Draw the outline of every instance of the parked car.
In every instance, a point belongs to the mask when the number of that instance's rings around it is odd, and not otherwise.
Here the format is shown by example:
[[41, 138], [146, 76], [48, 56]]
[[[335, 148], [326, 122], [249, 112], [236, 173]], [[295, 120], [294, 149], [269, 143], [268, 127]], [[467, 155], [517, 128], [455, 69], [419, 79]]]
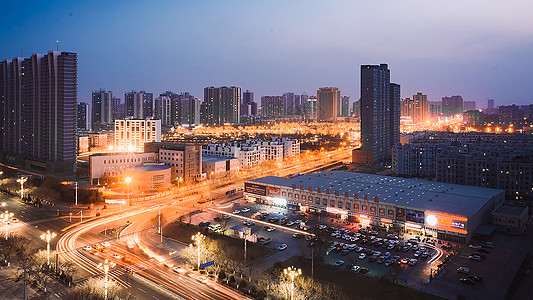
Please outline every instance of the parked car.
[[470, 274], [470, 269], [466, 267], [459, 267], [457, 270], [458, 273], [466, 274]]
[[468, 275], [467, 278], [479, 283], [483, 282], [483, 278], [481, 276], [475, 275]]
[[461, 278], [460, 281], [460, 283], [471, 286], [475, 286], [477, 284], [474, 281], [468, 278]]
[[266, 228], [267, 233], [268, 232], [271, 232], [275, 230], [275, 228], [273, 227], [270, 227]]
[[355, 265], [351, 267], [351, 270], [357, 272], [359, 272], [361, 268], [360, 266], [356, 265]]
[[471, 245], [473, 244], [469, 245], [469, 248], [474, 249], [479, 249], [483, 248], [479, 245]]
[[245, 213], [246, 212], [250, 211], [250, 208], [246, 207], [245, 207], [241, 209], [241, 212]]
[[235, 210], [234, 209], [233, 214], [240, 214], [240, 210]]
[[303, 237], [303, 235], [299, 233], [295, 233], [291, 236], [293, 236], [293, 238], [297, 238], [298, 239]]
[[288, 247], [287, 244], [281, 244], [278, 248], [279, 251], [283, 251], [284, 250]]
[[468, 258], [471, 260], [477, 261], [481, 261], [481, 257], [476, 255], [470, 255]]
[[358, 258], [362, 260], [365, 259], [366, 255], [365, 253], [361, 253]]
[[340, 266], [344, 264], [344, 261], [342, 260], [338, 260], [335, 262], [335, 266]]
[[359, 272], [362, 274], [364, 274], [368, 273], [368, 269], [363, 267], [362, 267]]

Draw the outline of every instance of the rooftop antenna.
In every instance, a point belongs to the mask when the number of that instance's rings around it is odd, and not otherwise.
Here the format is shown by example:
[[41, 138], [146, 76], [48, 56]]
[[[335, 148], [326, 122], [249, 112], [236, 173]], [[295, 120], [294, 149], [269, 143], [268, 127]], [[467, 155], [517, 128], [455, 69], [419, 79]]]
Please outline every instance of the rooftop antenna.
[[57, 41], [56, 39], [56, 51], [58, 51], [59, 43], [58, 39]]

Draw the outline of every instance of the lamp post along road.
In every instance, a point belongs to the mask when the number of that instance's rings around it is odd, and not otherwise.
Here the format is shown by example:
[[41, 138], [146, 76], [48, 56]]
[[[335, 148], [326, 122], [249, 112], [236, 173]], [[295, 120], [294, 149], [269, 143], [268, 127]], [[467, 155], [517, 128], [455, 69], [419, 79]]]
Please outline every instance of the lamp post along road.
[[284, 274], [290, 277], [291, 279], [291, 300], [295, 299], [294, 298], [294, 278], [302, 274], [301, 269], [296, 269], [296, 268], [291, 266], [285, 269], [284, 270]]
[[50, 243], [51, 239], [55, 237], [57, 233], [51, 232], [48, 229], [46, 234], [42, 234], [40, 237], [47, 242], [47, 264], [49, 267], [50, 263]]
[[5, 226], [5, 238], [7, 241], [8, 237], [8, 226], [11, 216], [12, 218], [14, 214], [7, 211], [3, 212], [5, 213], [0, 214], [0, 218], [4, 224]]
[[205, 239], [205, 236], [199, 232], [197, 234], [192, 236], [192, 240], [196, 241], [197, 242], [198, 260], [198, 272], [200, 269], [200, 244], [203, 239]]
[[107, 258], [104, 263], [100, 263], [97, 267], [99, 268], [97, 269], [103, 270], [105, 275], [104, 284], [104, 289], [105, 300], [109, 299], [108, 298], [108, 276], [110, 266], [111, 268], [115, 266], [116, 264], [113, 262], [109, 262]]
[[17, 179], [17, 183], [18, 181], [21, 185], [21, 201], [24, 197], [24, 187], [23, 187], [25, 182], [27, 181], [27, 177], [22, 177], [19, 179]]
[[78, 182], [75, 182], [75, 192], [76, 190], [75, 195], [75, 204], [77, 207], [78, 203]]

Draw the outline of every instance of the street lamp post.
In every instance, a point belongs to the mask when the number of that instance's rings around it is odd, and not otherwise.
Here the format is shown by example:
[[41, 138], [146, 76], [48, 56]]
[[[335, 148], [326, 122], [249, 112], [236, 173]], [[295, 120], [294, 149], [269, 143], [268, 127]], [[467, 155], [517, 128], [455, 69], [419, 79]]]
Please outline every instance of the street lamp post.
[[0, 218], [4, 224], [5, 226], [5, 238], [7, 241], [8, 237], [8, 228], [7, 226], [9, 223], [10, 218], [13, 217], [13, 213], [9, 213], [8, 211], [3, 212], [5, 213], [0, 214]]
[[294, 278], [302, 274], [301, 269], [296, 269], [296, 268], [291, 266], [291, 267], [284, 269], [284, 274], [290, 277], [291, 279], [291, 300], [295, 299], [294, 298]]
[[24, 195], [24, 191], [23, 186], [26, 181], [27, 181], [27, 177], [22, 177], [19, 179], [17, 179], [17, 183], [18, 181], [21, 185], [21, 200], [22, 200]]
[[108, 292], [108, 276], [110, 266], [111, 268], [115, 266], [116, 265], [114, 262], [110, 262], [106, 259], [104, 263], [100, 263], [97, 267], [101, 270], [103, 270], [105, 275], [105, 291], [104, 289], [105, 300], [109, 299], [108, 298], [107, 296]]
[[77, 207], [78, 203], [78, 182], [75, 182], [75, 192], [76, 190], [75, 197], [75, 204]]
[[127, 186], [127, 193], [128, 201], [129, 205], [131, 205], [129, 192], [129, 184], [131, 181], [131, 177], [126, 177], [125, 180], [125, 182]]
[[47, 232], [48, 233], [40, 235], [41, 239], [46, 240], [47, 244], [47, 261], [48, 267], [50, 264], [50, 240], [56, 236], [56, 233], [52, 232], [49, 231], [51, 230], [47, 230]]
[[205, 238], [205, 236], [199, 232], [197, 234], [192, 236], [192, 240], [196, 241], [197, 242], [198, 260], [198, 272], [200, 269], [200, 245], [201, 241]]

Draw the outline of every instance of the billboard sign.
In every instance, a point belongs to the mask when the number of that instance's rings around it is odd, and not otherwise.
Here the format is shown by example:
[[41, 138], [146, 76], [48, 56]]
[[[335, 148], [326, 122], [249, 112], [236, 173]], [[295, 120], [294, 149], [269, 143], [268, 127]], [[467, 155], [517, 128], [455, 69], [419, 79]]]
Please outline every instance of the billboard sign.
[[425, 220], [424, 213], [423, 211], [412, 210], [410, 209], [406, 209], [406, 221], [408, 221], [416, 223], [421, 223], [423, 224]]
[[403, 208], [399, 207], [397, 207], [396, 210], [396, 220], [399, 221], [405, 221], [405, 210]]
[[279, 197], [281, 192], [280, 188], [272, 187], [267, 187], [267, 196], [275, 197], [277, 196]]
[[258, 184], [253, 183], [245, 182], [245, 192], [253, 194], [262, 196], [266, 196], [266, 186]]

